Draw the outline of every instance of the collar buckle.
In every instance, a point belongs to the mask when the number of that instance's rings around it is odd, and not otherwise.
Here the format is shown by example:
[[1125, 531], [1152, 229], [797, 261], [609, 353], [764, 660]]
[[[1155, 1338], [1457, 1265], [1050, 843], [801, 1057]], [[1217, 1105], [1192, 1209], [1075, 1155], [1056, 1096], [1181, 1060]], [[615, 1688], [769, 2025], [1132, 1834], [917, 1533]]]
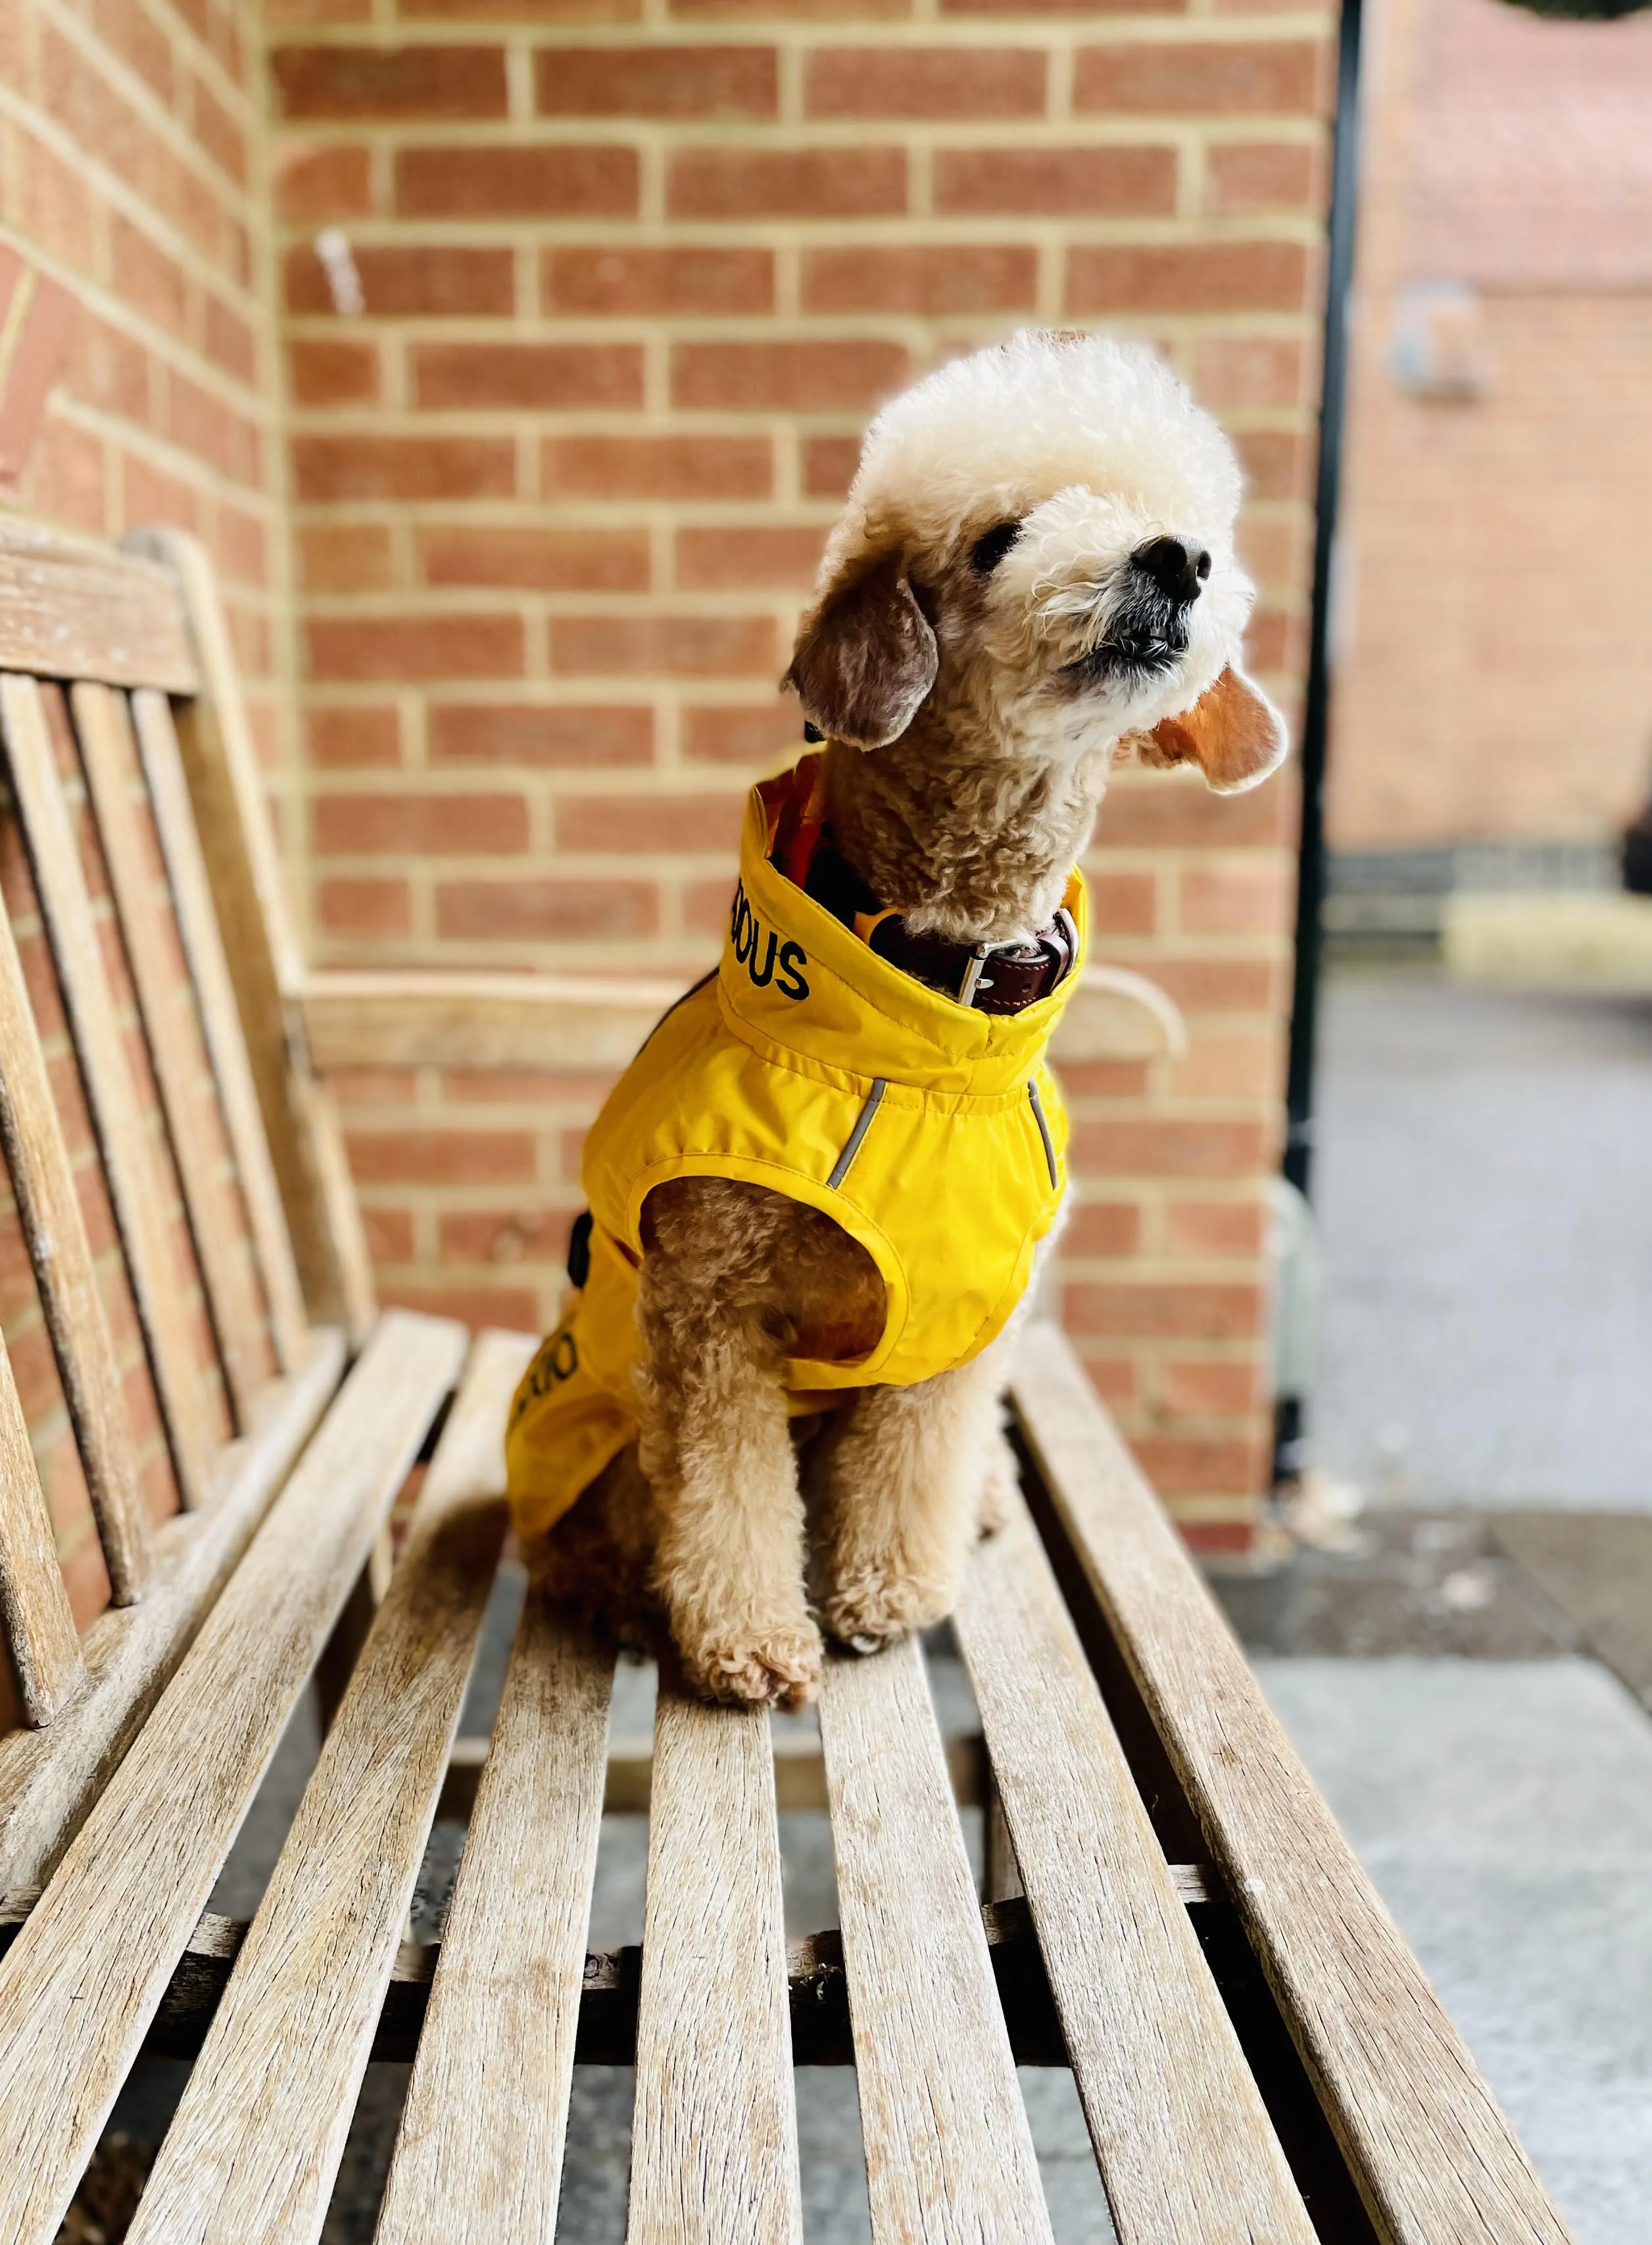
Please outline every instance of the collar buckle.
[[970, 947], [956, 997], [957, 1002], [967, 1007], [973, 1007], [977, 992], [993, 988], [993, 979], [982, 973], [986, 964], [995, 954], [1023, 948], [1023, 939], [1017, 937], [1004, 939], [981, 942]]

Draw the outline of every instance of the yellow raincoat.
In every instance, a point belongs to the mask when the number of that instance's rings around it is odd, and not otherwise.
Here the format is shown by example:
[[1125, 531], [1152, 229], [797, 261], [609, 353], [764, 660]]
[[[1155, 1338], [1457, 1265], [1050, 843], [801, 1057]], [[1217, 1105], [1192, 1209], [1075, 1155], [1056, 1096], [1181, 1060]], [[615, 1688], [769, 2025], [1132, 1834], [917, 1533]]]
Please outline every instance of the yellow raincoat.
[[507, 1479], [515, 1526], [523, 1537], [543, 1534], [635, 1435], [636, 1307], [643, 1202], [656, 1184], [687, 1175], [750, 1180], [824, 1210], [870, 1253], [886, 1284], [887, 1324], [872, 1352], [847, 1362], [791, 1360], [785, 1380], [794, 1415], [830, 1407], [840, 1392], [874, 1385], [912, 1385], [969, 1360], [998, 1334], [1027, 1286], [1036, 1244], [1051, 1227], [1064, 1186], [1065, 1115], [1043, 1055], [1082, 967], [1087, 915], [1082, 878], [1075, 872], [1064, 900], [1079, 938], [1074, 965], [1056, 990], [1013, 1015], [976, 1012], [894, 967], [769, 861], [777, 816], [803, 768], [754, 788], [748, 804], [731, 928], [718, 970], [665, 1015], [604, 1103], [587, 1141], [581, 1177], [593, 1216], [588, 1275], [561, 1323], [541, 1346], [514, 1396], [506, 1435]]

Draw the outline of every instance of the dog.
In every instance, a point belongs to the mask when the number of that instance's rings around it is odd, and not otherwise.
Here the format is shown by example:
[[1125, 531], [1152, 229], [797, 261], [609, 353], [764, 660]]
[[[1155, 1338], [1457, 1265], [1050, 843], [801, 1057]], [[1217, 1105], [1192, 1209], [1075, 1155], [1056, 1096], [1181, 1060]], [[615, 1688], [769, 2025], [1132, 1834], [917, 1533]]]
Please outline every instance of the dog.
[[1064, 1120], [1042, 1052], [1082, 963], [1084, 894], [1076, 873], [1115, 756], [1195, 766], [1219, 792], [1259, 783], [1286, 752], [1281, 720], [1239, 665], [1254, 590], [1234, 555], [1241, 478], [1230, 444], [1149, 349], [1076, 334], [1031, 332], [940, 368], [889, 404], [874, 422], [785, 675], [819, 753], [754, 791], [722, 966], [666, 1017], [610, 1097], [588, 1144], [584, 1178], [592, 1203], [570, 1262], [576, 1303], [536, 1357], [513, 1405], [506, 1447], [514, 1518], [540, 1590], [630, 1641], [675, 1652], [690, 1685], [715, 1700], [796, 1708], [815, 1691], [826, 1636], [865, 1652], [948, 1615], [976, 1533], [1000, 1515], [1015, 1475], [1001, 1418], [1016, 1328], [1064, 1196]]

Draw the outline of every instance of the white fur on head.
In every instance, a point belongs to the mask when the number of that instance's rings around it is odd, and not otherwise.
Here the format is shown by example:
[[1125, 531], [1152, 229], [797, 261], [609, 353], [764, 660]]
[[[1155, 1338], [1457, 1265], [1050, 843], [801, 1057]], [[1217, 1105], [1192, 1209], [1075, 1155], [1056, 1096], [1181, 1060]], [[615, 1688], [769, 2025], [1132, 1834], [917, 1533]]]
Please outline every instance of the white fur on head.
[[[963, 567], [974, 542], [999, 523], [1020, 527], [972, 600], [932, 615], [940, 658], [932, 707], [961, 736], [996, 740], [1008, 755], [1065, 762], [1189, 713], [1238, 663], [1254, 590], [1234, 560], [1234, 532], [1242, 481], [1231, 444], [1168, 367], [1151, 349], [1101, 337], [1022, 332], [1007, 343], [943, 366], [887, 405], [868, 431], [845, 512], [829, 539], [819, 573], [818, 618], [881, 558], [898, 552], [914, 585], [936, 584]], [[1131, 599], [1130, 557], [1151, 540], [1170, 536], [1205, 548], [1210, 571], [1186, 617], [1186, 647], [1160, 668], [1104, 672], [1076, 690], [1071, 667], [1106, 647]], [[1247, 766], [1246, 781], [1264, 776], [1284, 749], [1278, 738]]]

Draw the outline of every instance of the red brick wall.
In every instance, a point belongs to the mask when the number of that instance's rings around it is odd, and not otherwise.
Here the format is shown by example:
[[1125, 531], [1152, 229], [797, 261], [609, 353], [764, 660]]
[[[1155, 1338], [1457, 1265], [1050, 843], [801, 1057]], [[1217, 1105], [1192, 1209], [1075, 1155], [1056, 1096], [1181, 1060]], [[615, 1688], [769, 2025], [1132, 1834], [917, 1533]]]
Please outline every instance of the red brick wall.
[[[987, 3], [598, 0], [568, 10], [274, 0], [275, 158], [310, 798], [303, 867], [319, 959], [696, 973], [716, 953], [744, 788], [797, 746], [798, 722], [773, 687], [866, 417], [881, 397], [939, 357], [1033, 320], [1102, 323], [1158, 339], [1235, 432], [1252, 477], [1245, 540], [1263, 586], [1253, 659], [1288, 701], [1300, 668], [1314, 404], [1328, 26], [1322, 11], [1155, 4], [1088, 12]], [[1212, 1541], [1241, 1537], [1265, 1448], [1259, 1389], [1261, 1184], [1275, 1161], [1291, 866], [1289, 785], [1224, 804], [1176, 780], [1130, 774], [1104, 811], [1096, 872], [1102, 954], [1147, 967], [1188, 1007], [1195, 1041], [1185, 1064], [1071, 1069], [1080, 1198], [1066, 1260], [1067, 1319], [1095, 1374], [1189, 1525]], [[532, 1325], [551, 1316], [595, 1081], [421, 1072], [346, 1081], [352, 1148], [387, 1294]], [[366, 307], [339, 315], [313, 243], [323, 227], [347, 233]]]
[[[1348, 466], [1346, 551], [1328, 811], [1333, 844], [1363, 850], [1472, 838], [1600, 840], [1625, 821], [1652, 786], [1652, 641], [1644, 627], [1642, 526], [1652, 506], [1652, 17], [1587, 24], [1543, 21], [1501, 0], [1378, 0], [1372, 31]], [[1432, 394], [1397, 381], [1396, 355], [1428, 347], [1425, 284], [1458, 283]]]

